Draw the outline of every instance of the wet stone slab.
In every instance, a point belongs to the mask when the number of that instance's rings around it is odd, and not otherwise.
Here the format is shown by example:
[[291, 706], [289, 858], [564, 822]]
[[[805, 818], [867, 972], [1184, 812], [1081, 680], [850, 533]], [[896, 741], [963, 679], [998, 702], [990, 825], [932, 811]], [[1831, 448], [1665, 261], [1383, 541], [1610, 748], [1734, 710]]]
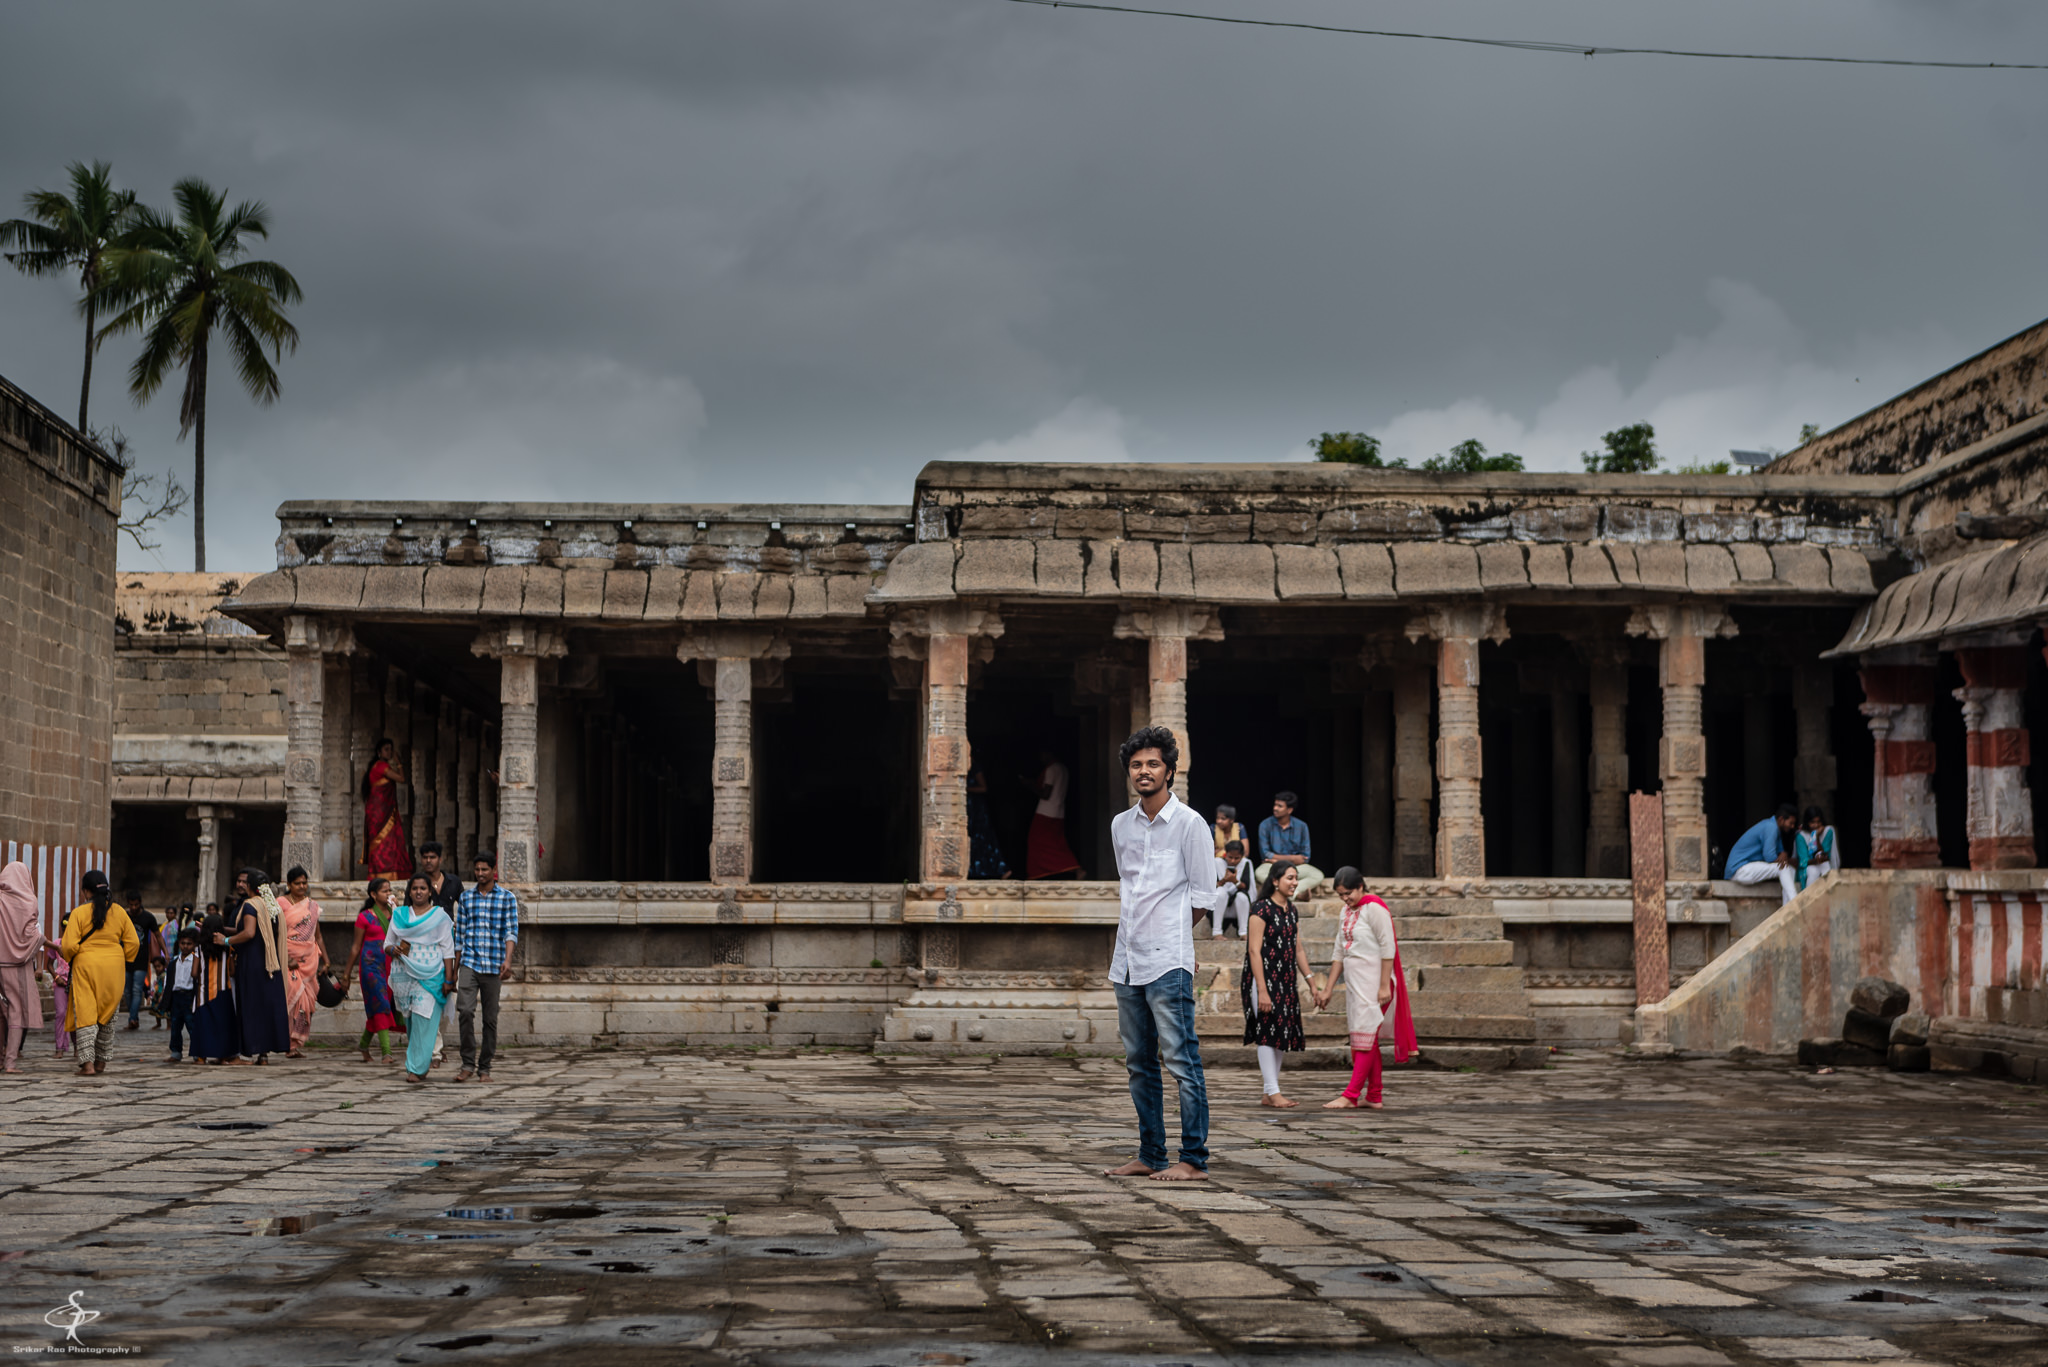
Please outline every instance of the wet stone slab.
[[[1501, 1074], [1393, 1072], [1384, 1112], [1262, 1109], [1253, 1072], [1212, 1072], [1213, 1181], [1196, 1187], [1109, 1178], [1101, 1170], [1129, 1156], [1133, 1128], [1121, 1065], [1105, 1060], [880, 1059], [863, 1055], [516, 1050], [498, 1063], [496, 1086], [415, 1086], [335, 1052], [265, 1069], [166, 1068], [131, 1058], [89, 1081], [40, 1057], [0, 1089], [0, 1327], [15, 1360], [36, 1361], [77, 1321], [79, 1344], [159, 1363], [740, 1364], [780, 1367], [1227, 1363], [1885, 1364], [2048, 1364], [2048, 1090], [1985, 1080], [1877, 1073], [1820, 1077], [1775, 1064], [1559, 1056], [1551, 1069]], [[1304, 1101], [1336, 1085], [1336, 1074], [1290, 1074]]]

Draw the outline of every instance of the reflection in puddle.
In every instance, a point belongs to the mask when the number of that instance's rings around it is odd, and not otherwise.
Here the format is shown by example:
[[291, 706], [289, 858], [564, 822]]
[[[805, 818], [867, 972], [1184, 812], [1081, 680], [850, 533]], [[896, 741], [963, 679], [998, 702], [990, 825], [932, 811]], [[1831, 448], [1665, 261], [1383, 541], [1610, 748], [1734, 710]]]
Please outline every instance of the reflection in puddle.
[[335, 1212], [310, 1212], [297, 1215], [272, 1217], [248, 1222], [254, 1237], [292, 1236], [301, 1234], [331, 1222], [337, 1217]]
[[600, 1207], [592, 1205], [557, 1205], [553, 1206], [507, 1206], [452, 1208], [440, 1212], [443, 1218], [465, 1220], [496, 1221], [539, 1221], [584, 1219], [595, 1218], [603, 1213]]
[[1929, 1299], [1895, 1291], [1880, 1289], [1872, 1289], [1847, 1297], [1850, 1302], [1877, 1303], [1918, 1304], [1930, 1303]]
[[2040, 1258], [2048, 1258], [2048, 1248], [2013, 1246], [1993, 1248], [1991, 1252], [2001, 1255]]
[[1635, 1220], [1619, 1217], [1603, 1219], [1570, 1219], [1552, 1222], [1572, 1227], [1588, 1235], [1619, 1235], [1644, 1232], [1646, 1228]]
[[268, 1123], [248, 1121], [199, 1123], [194, 1127], [208, 1131], [260, 1131], [270, 1127]]

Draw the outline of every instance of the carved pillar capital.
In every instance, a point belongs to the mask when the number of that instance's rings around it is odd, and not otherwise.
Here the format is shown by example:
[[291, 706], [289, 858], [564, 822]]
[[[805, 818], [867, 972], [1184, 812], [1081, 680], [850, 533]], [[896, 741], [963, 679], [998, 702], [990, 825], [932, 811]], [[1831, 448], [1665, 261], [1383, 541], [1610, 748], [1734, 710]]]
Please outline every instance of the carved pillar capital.
[[542, 625], [520, 619], [511, 619], [487, 625], [480, 630], [470, 649], [475, 656], [503, 659], [510, 657], [558, 658], [567, 654], [566, 637], [560, 628]]

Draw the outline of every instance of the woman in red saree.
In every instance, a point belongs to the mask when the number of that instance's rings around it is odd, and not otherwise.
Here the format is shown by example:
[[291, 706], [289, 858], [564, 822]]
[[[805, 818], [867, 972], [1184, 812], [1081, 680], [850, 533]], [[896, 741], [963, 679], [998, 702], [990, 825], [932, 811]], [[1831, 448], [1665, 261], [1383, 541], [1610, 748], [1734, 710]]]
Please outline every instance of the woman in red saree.
[[365, 774], [360, 786], [365, 816], [364, 859], [369, 875], [401, 879], [409, 878], [414, 868], [411, 850], [399, 812], [397, 785], [404, 781], [404, 773], [396, 761], [394, 741], [384, 737], [377, 744], [376, 757]]

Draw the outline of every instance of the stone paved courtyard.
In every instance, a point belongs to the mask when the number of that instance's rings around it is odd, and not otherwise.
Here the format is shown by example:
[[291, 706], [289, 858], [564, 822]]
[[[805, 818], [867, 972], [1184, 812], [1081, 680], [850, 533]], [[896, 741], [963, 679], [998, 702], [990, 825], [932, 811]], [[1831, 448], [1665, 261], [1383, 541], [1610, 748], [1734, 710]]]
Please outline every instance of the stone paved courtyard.
[[[1262, 1111], [1254, 1071], [1214, 1070], [1214, 1182], [1181, 1188], [1099, 1175], [1130, 1152], [1131, 1125], [1120, 1063], [1051, 1059], [893, 1060], [853, 1054], [514, 1051], [491, 1087], [418, 1087], [336, 1051], [270, 1069], [165, 1068], [142, 1055], [132, 1035], [105, 1079], [82, 1082], [41, 1054], [0, 1090], [0, 1306], [17, 1360], [63, 1342], [45, 1317], [67, 1303], [100, 1313], [78, 1340], [137, 1362], [284, 1364], [387, 1362], [890, 1364], [1341, 1362], [1667, 1364], [1848, 1362], [2048, 1363], [2048, 1090], [1972, 1078], [1857, 1072], [1815, 1077], [1779, 1064], [1560, 1056], [1549, 1070], [1495, 1074], [1393, 1072], [1385, 1112]], [[1296, 1071], [1291, 1091], [1319, 1102], [1341, 1085], [1337, 1072]]]

